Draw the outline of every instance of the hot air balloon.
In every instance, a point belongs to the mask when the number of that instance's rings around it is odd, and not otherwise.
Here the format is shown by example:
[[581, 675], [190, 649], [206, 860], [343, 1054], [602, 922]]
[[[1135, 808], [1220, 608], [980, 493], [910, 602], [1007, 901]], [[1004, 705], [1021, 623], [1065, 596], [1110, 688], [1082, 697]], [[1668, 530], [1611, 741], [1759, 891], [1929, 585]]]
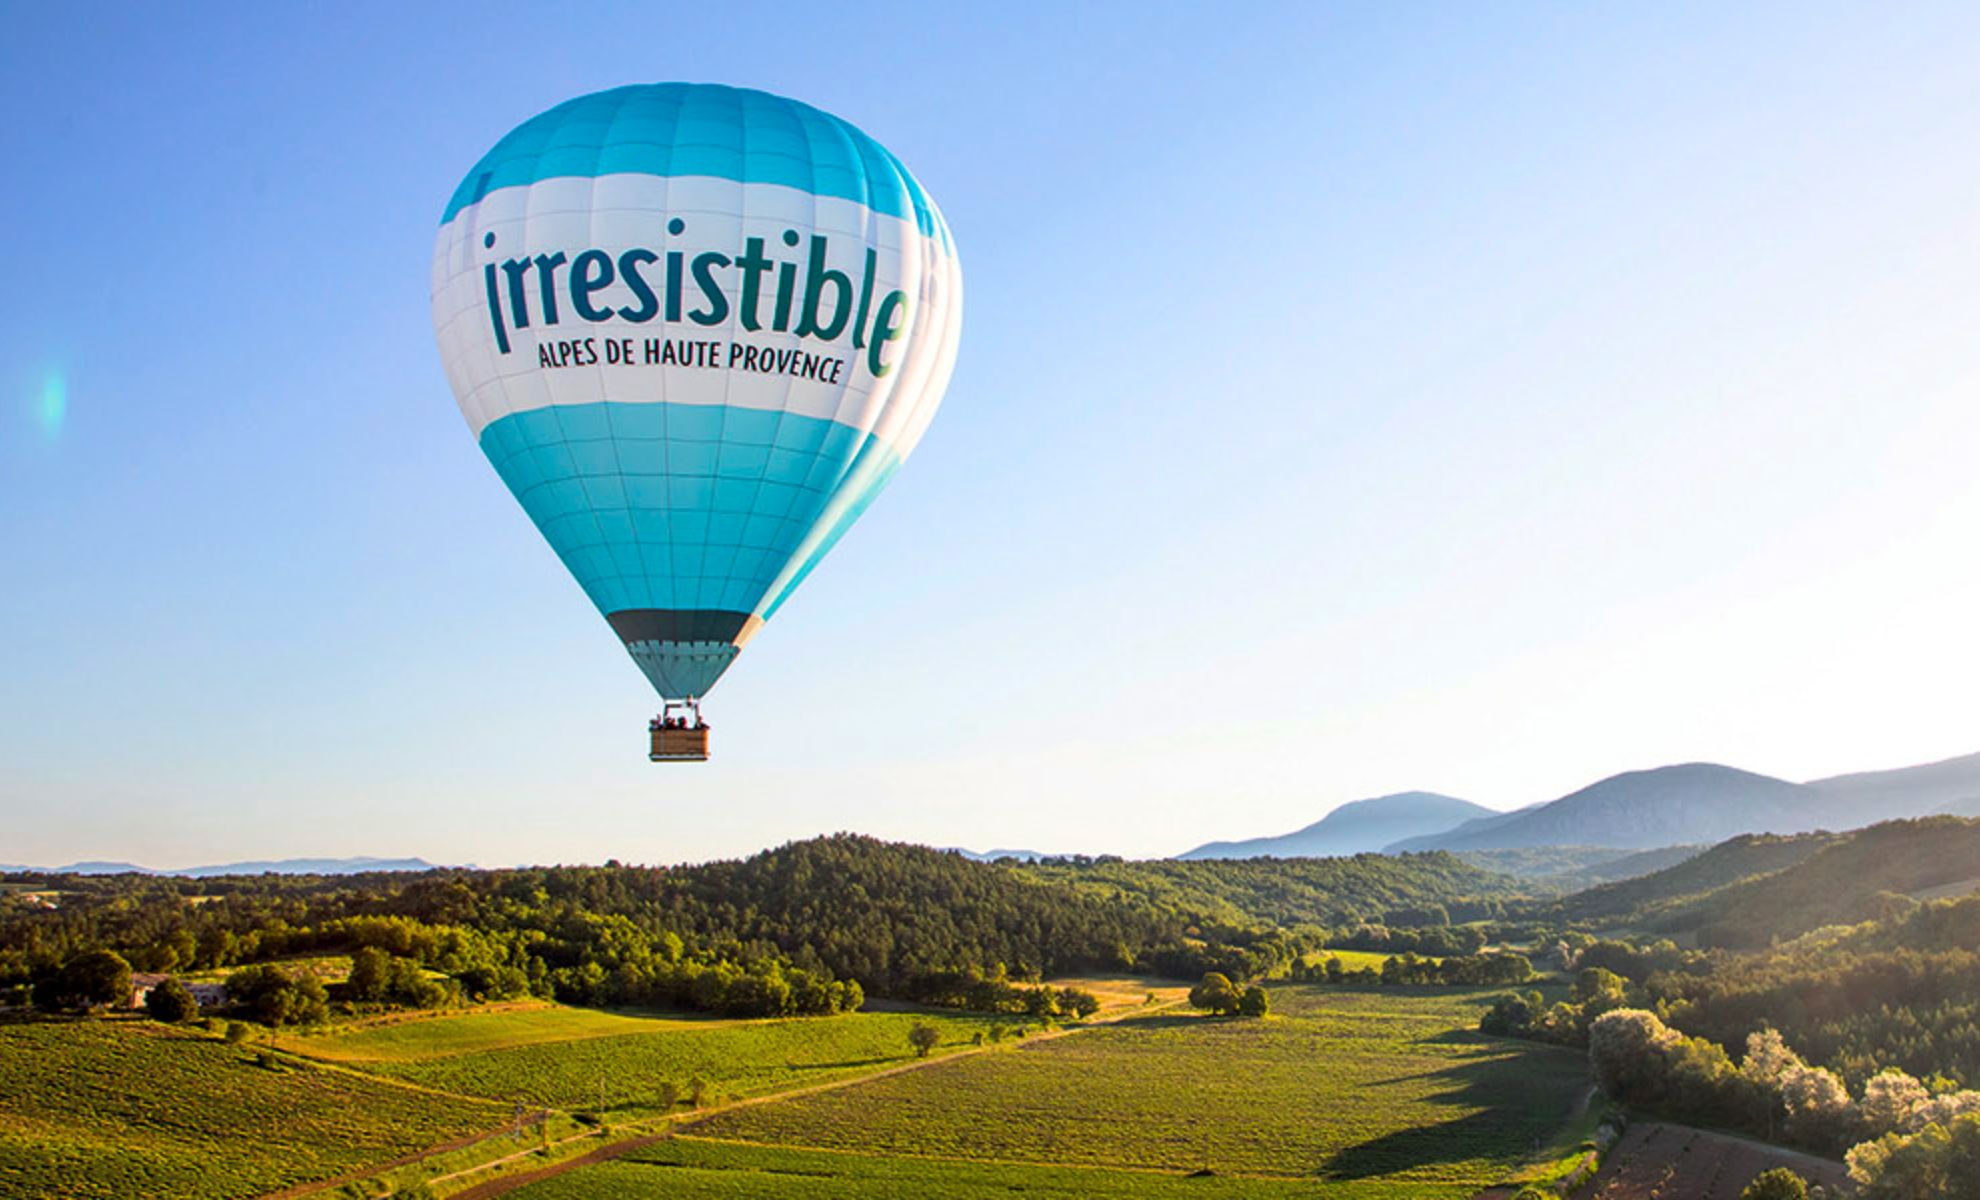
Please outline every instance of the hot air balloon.
[[955, 364], [962, 309], [961, 275], [951, 235], [936, 205], [897, 158], [852, 124], [791, 99], [725, 86], [667, 83], [608, 90], [562, 103], [514, 128], [468, 172], [444, 209], [433, 261], [432, 304], [438, 347], [462, 414], [489, 461], [664, 701], [650, 726], [649, 756], [656, 761], [707, 757], [700, 701], [891, 478], [932, 420]]

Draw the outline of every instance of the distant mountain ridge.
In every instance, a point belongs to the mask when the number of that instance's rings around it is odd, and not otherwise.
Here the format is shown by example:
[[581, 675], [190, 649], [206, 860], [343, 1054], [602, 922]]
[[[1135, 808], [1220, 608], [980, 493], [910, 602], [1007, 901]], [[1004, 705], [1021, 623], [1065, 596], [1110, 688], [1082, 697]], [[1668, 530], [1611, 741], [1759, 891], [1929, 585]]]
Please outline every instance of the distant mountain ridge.
[[1810, 788], [1783, 780], [1718, 764], [1690, 763], [1613, 775], [1553, 802], [1502, 818], [1391, 844], [1389, 851], [1500, 849], [1549, 845], [1599, 845], [1630, 849], [1649, 849], [1683, 843], [1716, 843], [1747, 832], [1800, 832], [1821, 825]]
[[1236, 859], [1259, 857], [1334, 857], [1379, 851], [1396, 840], [1447, 829], [1466, 820], [1496, 815], [1493, 810], [1472, 802], [1432, 792], [1412, 791], [1344, 803], [1313, 824], [1285, 835], [1206, 843], [1177, 856], [1181, 860]]
[[[1549, 850], [1587, 855], [1591, 851], [1641, 852], [1713, 844], [1746, 834], [1790, 835], [1814, 831], [1859, 829], [1885, 821], [1940, 815], [1980, 816], [1980, 753], [1910, 767], [1848, 774], [1798, 783], [1717, 763], [1686, 763], [1614, 774], [1564, 796], [1504, 813], [1435, 793], [1408, 792], [1342, 805], [1314, 824], [1286, 835], [1207, 843], [1177, 856], [1181, 859], [1336, 856], [1371, 851], [1402, 853], [1442, 850], [1461, 853]], [[1374, 832], [1392, 818], [1399, 827], [1384, 840], [1374, 840]], [[1417, 828], [1401, 827], [1421, 817]]]
[[1840, 812], [1888, 810], [1880, 819], [1899, 816], [1920, 816], [1941, 813], [1980, 815], [1980, 754], [1973, 754], [1907, 768], [1849, 774], [1811, 781], [1806, 786], [1823, 794], [1829, 807]]
[[165, 876], [204, 877], [259, 874], [332, 875], [378, 872], [419, 872], [437, 869], [437, 865], [420, 858], [349, 857], [345, 858], [303, 858], [236, 862], [167, 870], [151, 868], [125, 862], [82, 861], [52, 868], [0, 863], [0, 871], [58, 875], [62, 874], [93, 875], [134, 873]]

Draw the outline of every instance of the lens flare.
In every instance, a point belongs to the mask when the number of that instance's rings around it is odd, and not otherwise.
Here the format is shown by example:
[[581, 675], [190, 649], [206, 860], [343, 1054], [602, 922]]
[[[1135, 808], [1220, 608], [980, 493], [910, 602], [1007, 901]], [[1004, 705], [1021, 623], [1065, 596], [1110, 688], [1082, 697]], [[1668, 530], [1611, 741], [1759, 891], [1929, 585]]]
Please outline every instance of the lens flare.
[[59, 435], [66, 416], [67, 404], [67, 389], [66, 380], [60, 371], [53, 371], [45, 377], [39, 398], [38, 415], [44, 436], [52, 440]]

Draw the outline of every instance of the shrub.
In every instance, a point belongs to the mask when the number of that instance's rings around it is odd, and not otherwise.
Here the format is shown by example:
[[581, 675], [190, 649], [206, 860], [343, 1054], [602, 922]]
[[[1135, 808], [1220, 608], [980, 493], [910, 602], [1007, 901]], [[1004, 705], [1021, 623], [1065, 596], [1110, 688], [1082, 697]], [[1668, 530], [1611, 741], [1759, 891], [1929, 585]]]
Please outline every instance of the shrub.
[[1213, 971], [1203, 975], [1201, 980], [1189, 993], [1189, 1001], [1193, 1007], [1207, 1010], [1217, 1015], [1227, 1015], [1237, 1012], [1240, 1000], [1240, 993], [1229, 977], [1222, 973]]
[[147, 1012], [153, 1019], [167, 1023], [181, 1023], [198, 1016], [198, 1004], [187, 985], [175, 977], [167, 979], [150, 990], [145, 999]]
[[246, 968], [230, 976], [227, 982], [227, 994], [240, 1012], [266, 1025], [313, 1024], [328, 1019], [328, 996], [322, 984], [313, 974], [306, 973], [294, 976], [272, 964]]
[[1867, 1200], [1973, 1200], [1980, 1197], [1980, 1113], [1956, 1117], [1950, 1124], [1931, 1124], [1911, 1135], [1893, 1134], [1854, 1147], [1847, 1156], [1851, 1178], [1863, 1185], [1862, 1194]]
[[907, 1035], [908, 1042], [915, 1052], [917, 1057], [925, 1058], [940, 1041], [940, 1031], [931, 1024], [918, 1021], [911, 1025]]
[[92, 950], [75, 955], [53, 974], [36, 984], [32, 994], [35, 1005], [49, 1009], [85, 1009], [127, 1002], [130, 995], [132, 974], [130, 965], [123, 957], [109, 950]]
[[1808, 1193], [1806, 1182], [1797, 1173], [1785, 1168], [1775, 1168], [1764, 1172], [1754, 1178], [1741, 1193], [1741, 1200], [1806, 1200]]

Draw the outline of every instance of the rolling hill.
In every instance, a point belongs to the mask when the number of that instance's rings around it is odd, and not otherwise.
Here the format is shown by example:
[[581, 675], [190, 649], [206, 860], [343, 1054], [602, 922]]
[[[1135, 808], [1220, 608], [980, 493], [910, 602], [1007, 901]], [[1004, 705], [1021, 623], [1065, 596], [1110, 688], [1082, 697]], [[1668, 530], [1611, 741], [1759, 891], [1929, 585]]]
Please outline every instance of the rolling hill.
[[1545, 917], [1574, 924], [1635, 923], [1649, 920], [1674, 905], [1683, 905], [1711, 891], [1798, 865], [1841, 839], [1842, 835], [1811, 833], [1790, 836], [1740, 835], [1659, 871], [1595, 886], [1562, 899], [1539, 910]]
[[1479, 817], [1445, 831], [1401, 839], [1383, 847], [1388, 853], [1448, 849], [1453, 852], [1570, 846], [1644, 850], [1689, 843], [1715, 843], [1743, 833], [1793, 834], [1818, 830], [1854, 830], [1887, 821], [1941, 814], [1980, 816], [1980, 753], [1911, 767], [1846, 775], [1797, 783], [1714, 763], [1691, 763], [1617, 774], [1556, 800], [1509, 813]]
[[1729, 885], [1673, 909], [1656, 923], [1668, 930], [1696, 929], [1700, 945], [1740, 948], [1764, 948], [1771, 940], [1791, 938], [1825, 925], [1850, 924], [1888, 915], [1915, 904], [1913, 897], [1980, 880], [1980, 821], [1941, 816], [1884, 823], [1844, 835], [1794, 867]]
[[1844, 833], [1815, 832], [1789, 836], [1747, 835], [1731, 839], [1679, 864], [1642, 877], [1594, 887], [1558, 900], [1528, 905], [1527, 916], [1595, 929], [1624, 927], [1664, 933], [1695, 935], [1700, 945], [1756, 950], [1824, 926], [1853, 924], [1902, 912], [1920, 901], [1967, 895], [1980, 889], [1980, 820], [1941, 815], [1887, 822]]
[[1818, 794], [1803, 785], [1716, 764], [1692, 763], [1614, 775], [1548, 804], [1470, 823], [1447, 832], [1401, 840], [1385, 848], [1391, 852], [1438, 850], [1458, 851], [1568, 845], [1650, 849], [1686, 843], [1715, 842], [1749, 832], [1797, 832], [1818, 827], [1825, 812], [1817, 806]]
[[1466, 821], [1497, 814], [1481, 805], [1436, 793], [1412, 791], [1341, 804], [1319, 821], [1291, 833], [1277, 836], [1207, 843], [1176, 856], [1182, 860], [1345, 856], [1378, 850], [1401, 839], [1447, 830]]
[[1980, 753], [1907, 768], [1850, 774], [1812, 781], [1806, 786], [1823, 794], [1825, 803], [1837, 820], [1863, 824], [1862, 816], [1874, 820], [1945, 812], [1963, 815], [1980, 815]]
[[1458, 851], [1457, 857], [1484, 870], [1515, 876], [1531, 882], [1537, 892], [1571, 893], [1604, 884], [1648, 875], [1689, 859], [1710, 848], [1704, 845], [1679, 845], [1640, 851], [1603, 847], [1562, 846]]
[[347, 858], [306, 858], [248, 861], [162, 870], [125, 862], [87, 861], [52, 867], [0, 864], [0, 872], [29, 873], [48, 875], [104, 875], [127, 874], [166, 875], [200, 878], [223, 876], [256, 875], [270, 873], [292, 875], [351, 875], [375, 872], [421, 872], [436, 869], [437, 865], [418, 858], [351, 857]]

